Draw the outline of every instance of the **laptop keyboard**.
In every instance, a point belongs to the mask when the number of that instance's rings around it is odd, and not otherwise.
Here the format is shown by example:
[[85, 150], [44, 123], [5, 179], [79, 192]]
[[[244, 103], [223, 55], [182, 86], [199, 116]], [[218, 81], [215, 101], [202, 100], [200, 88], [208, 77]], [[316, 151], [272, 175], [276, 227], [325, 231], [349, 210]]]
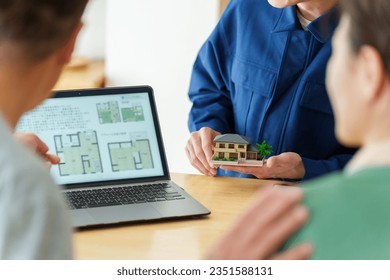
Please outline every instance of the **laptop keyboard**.
[[159, 183], [159, 184], [128, 186], [110, 188], [74, 191], [64, 192], [69, 209], [77, 209], [99, 207], [119, 205], [124, 205], [140, 203], [157, 202], [164, 201], [185, 199], [185, 197], [179, 193], [178, 193], [176, 189], [166, 183]]

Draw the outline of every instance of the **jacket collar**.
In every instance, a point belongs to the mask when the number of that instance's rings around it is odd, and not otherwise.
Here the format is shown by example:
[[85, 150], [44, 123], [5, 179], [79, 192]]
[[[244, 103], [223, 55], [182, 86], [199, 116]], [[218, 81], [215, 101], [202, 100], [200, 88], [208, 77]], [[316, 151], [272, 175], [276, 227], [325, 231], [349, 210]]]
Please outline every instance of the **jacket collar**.
[[[337, 8], [334, 8], [329, 11], [323, 15], [316, 19], [310, 24], [307, 26], [308, 30], [319, 42], [324, 43], [328, 41], [332, 36], [337, 26], [340, 17]], [[275, 26], [273, 30], [274, 33], [281, 32], [290, 31], [301, 30], [302, 28], [297, 16], [297, 10], [296, 6], [293, 6], [282, 9], [280, 17]]]

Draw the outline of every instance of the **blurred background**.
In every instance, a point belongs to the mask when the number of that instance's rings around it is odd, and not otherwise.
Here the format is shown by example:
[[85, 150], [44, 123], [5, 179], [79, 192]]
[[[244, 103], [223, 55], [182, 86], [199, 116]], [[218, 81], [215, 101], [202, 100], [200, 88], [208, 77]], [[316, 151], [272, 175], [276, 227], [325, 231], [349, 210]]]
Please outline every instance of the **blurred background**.
[[198, 51], [217, 23], [226, 5], [229, 0], [91, 0], [83, 18], [85, 26], [80, 35], [72, 61], [65, 69], [56, 88], [60, 89], [83, 88], [110, 86], [149, 85], [154, 88], [158, 112], [170, 171], [180, 173], [198, 173], [187, 160], [184, 149], [189, 135], [187, 127], [187, 122], [190, 105], [187, 95], [192, 67]]

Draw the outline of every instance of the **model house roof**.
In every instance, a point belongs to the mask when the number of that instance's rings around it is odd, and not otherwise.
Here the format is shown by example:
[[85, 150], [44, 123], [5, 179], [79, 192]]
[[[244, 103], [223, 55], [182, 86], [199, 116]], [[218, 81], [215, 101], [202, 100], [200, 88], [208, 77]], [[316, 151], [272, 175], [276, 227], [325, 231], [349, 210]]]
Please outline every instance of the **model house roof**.
[[222, 134], [224, 135], [219, 135], [214, 138], [214, 142], [223, 142], [227, 143], [244, 144], [250, 144], [250, 138], [245, 136], [243, 136], [236, 134]]
[[257, 147], [253, 145], [250, 145], [248, 148], [248, 152], [254, 152], [258, 153], [259, 151]]

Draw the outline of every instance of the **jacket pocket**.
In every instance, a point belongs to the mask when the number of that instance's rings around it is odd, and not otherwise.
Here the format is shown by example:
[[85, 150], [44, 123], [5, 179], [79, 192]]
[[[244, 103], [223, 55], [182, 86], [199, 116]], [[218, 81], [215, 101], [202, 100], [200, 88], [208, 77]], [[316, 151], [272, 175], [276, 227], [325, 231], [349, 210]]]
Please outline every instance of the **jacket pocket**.
[[303, 94], [300, 101], [300, 106], [308, 109], [317, 111], [328, 114], [333, 114], [333, 112], [327, 92], [326, 88], [324, 84], [308, 81], [307, 81], [305, 85]]
[[257, 137], [258, 132], [260, 129], [263, 117], [273, 94], [276, 78], [276, 74], [268, 70], [252, 64], [241, 61], [237, 59], [233, 62], [231, 76], [232, 85], [231, 96], [233, 105], [236, 133], [252, 137]]
[[237, 59], [233, 62], [231, 76], [232, 81], [236, 87], [241, 86], [247, 89], [252, 91], [257, 94], [260, 94], [264, 96], [271, 96], [272, 94], [275, 82], [276, 74], [268, 70], [252, 64], [244, 62]]

